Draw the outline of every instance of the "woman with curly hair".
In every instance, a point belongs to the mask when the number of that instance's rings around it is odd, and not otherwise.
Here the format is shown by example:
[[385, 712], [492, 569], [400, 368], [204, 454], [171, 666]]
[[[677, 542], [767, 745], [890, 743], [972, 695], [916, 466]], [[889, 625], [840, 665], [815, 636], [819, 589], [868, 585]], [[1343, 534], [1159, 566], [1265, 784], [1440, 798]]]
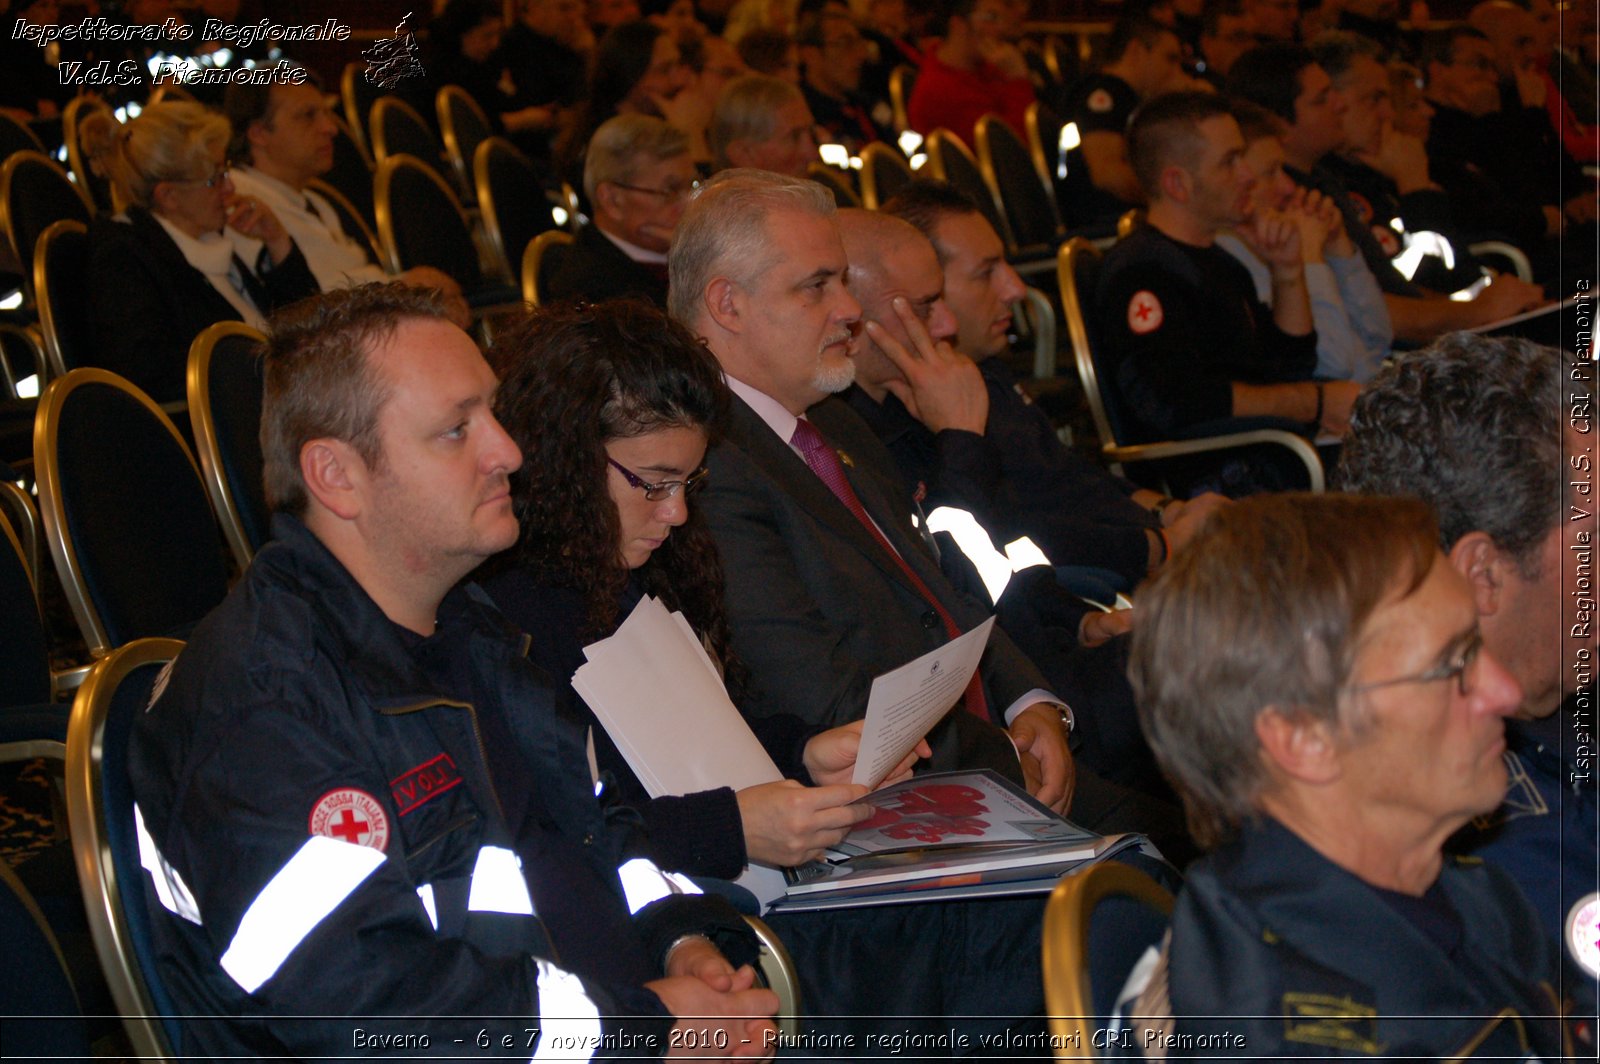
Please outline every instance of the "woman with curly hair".
[[[523, 531], [506, 568], [484, 584], [504, 613], [533, 637], [532, 658], [555, 676], [567, 680], [585, 660], [581, 647], [611, 634], [644, 594], [654, 595], [689, 620], [730, 680], [731, 696], [738, 702], [740, 671], [730, 655], [719, 561], [710, 534], [689, 501], [704, 476], [705, 452], [727, 414], [728, 392], [713, 357], [688, 331], [653, 307], [632, 300], [590, 306], [557, 304], [539, 310], [499, 341], [494, 352], [502, 374], [496, 413], [526, 457], [511, 483]], [[803, 863], [838, 841], [867, 811], [850, 804], [867, 790], [850, 782], [861, 724], [820, 731], [792, 717], [750, 722], [787, 779], [734, 792], [726, 788], [681, 797], [650, 800], [613, 743], [590, 713], [598, 762], [645, 818], [658, 864], [676, 870], [731, 880], [752, 860], [777, 866]], [[908, 774], [913, 755], [891, 778]]]

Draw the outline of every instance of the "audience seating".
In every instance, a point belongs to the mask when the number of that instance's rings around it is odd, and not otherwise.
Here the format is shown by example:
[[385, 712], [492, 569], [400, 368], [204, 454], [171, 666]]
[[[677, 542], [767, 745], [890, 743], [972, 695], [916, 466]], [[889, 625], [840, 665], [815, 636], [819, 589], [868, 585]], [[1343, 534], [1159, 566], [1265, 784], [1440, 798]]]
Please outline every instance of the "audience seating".
[[78, 185], [96, 211], [111, 211], [115, 207], [109, 181], [91, 170], [81, 138], [81, 130], [84, 119], [92, 112], [99, 111], [109, 114], [113, 113], [106, 103], [95, 96], [81, 95], [70, 101], [63, 110], [63, 135], [68, 157], [68, 165]]
[[346, 124], [336, 119], [336, 132], [334, 140], [334, 156], [332, 168], [320, 179], [336, 189], [354, 206], [368, 230], [376, 229], [373, 185], [374, 177], [374, 165], [370, 157], [354, 138]]
[[32, 274], [40, 326], [51, 379], [61, 376], [70, 370], [91, 363], [86, 308], [91, 297], [87, 289], [88, 245], [87, 228], [81, 221], [63, 219], [50, 224], [40, 236], [34, 251]]
[[915, 174], [902, 154], [895, 146], [880, 142], [875, 142], [865, 146], [861, 153], [862, 165], [860, 176], [862, 206], [874, 210], [878, 209], [903, 187], [915, 179]]
[[340, 97], [343, 114], [347, 129], [353, 140], [367, 158], [370, 166], [374, 153], [367, 123], [374, 104], [381, 97], [387, 94], [387, 90], [370, 82], [365, 75], [366, 63], [352, 60], [342, 69], [340, 81]]
[[908, 107], [917, 74], [916, 69], [908, 64], [900, 64], [891, 71], [888, 84], [889, 89], [893, 128], [897, 134], [911, 129]]
[[379, 238], [388, 272], [395, 273], [420, 265], [434, 266], [458, 281], [469, 305], [478, 308], [515, 301], [516, 292], [502, 283], [484, 276], [479, 253], [468, 219], [451, 189], [437, 172], [411, 155], [387, 157], [379, 166], [375, 183]]
[[369, 130], [374, 164], [380, 168], [389, 159], [402, 154], [412, 156], [443, 179], [450, 180], [445, 162], [443, 145], [421, 115], [406, 102], [395, 96], [380, 97], [373, 105], [369, 125]]
[[58, 164], [41, 153], [24, 151], [11, 155], [0, 168], [0, 224], [11, 252], [24, 270], [24, 289], [31, 301], [35, 296], [27, 267], [33, 261], [34, 249], [40, 236], [51, 223], [61, 219], [71, 219], [87, 225], [94, 212], [91, 201]]
[[964, 141], [950, 130], [940, 129], [929, 134], [925, 147], [928, 157], [927, 169], [935, 179], [946, 181], [966, 194], [980, 209], [999, 235], [1008, 252], [1008, 259], [1016, 270], [1025, 276], [1046, 272], [1053, 268], [1053, 244], [1025, 250], [1022, 254], [1013, 256], [1010, 251], [1017, 243], [997, 198], [986, 182], [979, 164]]
[[466, 90], [455, 84], [440, 87], [435, 99], [436, 111], [447, 155], [457, 184], [467, 203], [475, 200], [475, 186], [473, 170], [474, 157], [477, 146], [495, 134], [489, 118]]
[[139, 639], [96, 663], [73, 705], [67, 752], [67, 794], [71, 836], [92, 936], [101, 966], [137, 1059], [175, 1062], [182, 1043], [174, 1008], [157, 971], [146, 892], [151, 881], [142, 864], [127, 761], [131, 726], [148, 702], [160, 671], [183, 647], [172, 639]]
[[[10, 506], [0, 518], [0, 625], [0, 707], [39, 706], [52, 702], [54, 690], [49, 661], [49, 640], [37, 593], [37, 552], [36, 531], [27, 527], [26, 518], [19, 522]], [[24, 493], [9, 482], [2, 482], [7, 503], [31, 508]]]
[[76, 369], [50, 383], [40, 400], [34, 435], [35, 469], [44, 528], [58, 576], [92, 657], [101, 657], [123, 644], [144, 636], [184, 634], [226, 595], [228, 574], [217, 526], [194, 458], [171, 420], [148, 396], [121, 377], [100, 369]]
[[472, 158], [472, 168], [483, 232], [497, 271], [505, 280], [514, 283], [525, 249], [538, 235], [556, 227], [551, 196], [544, 190], [533, 163], [506, 138], [491, 137], [478, 144]]
[[[346, 235], [363, 244], [375, 262], [382, 262], [382, 253], [373, 226], [362, 211], [339, 189], [322, 179], [312, 179], [306, 183], [306, 189], [323, 197], [335, 209], [342, 230]], [[371, 184], [369, 180], [366, 187], [369, 199], [371, 195]]]
[[31, 894], [8, 865], [0, 861], [0, 952], [13, 972], [0, 991], [0, 1015], [6, 1015], [5, 1054], [12, 1058], [87, 1062], [92, 1058], [89, 1031], [61, 946]]
[[270, 534], [270, 513], [263, 486], [263, 459], [259, 436], [263, 389], [262, 349], [267, 337], [243, 322], [227, 321], [210, 326], [197, 337], [190, 349], [186, 379], [189, 414], [205, 487], [238, 568], [243, 571]]
[[779, 1007], [776, 1019], [781, 1034], [792, 1037], [798, 1033], [799, 1017], [802, 1013], [802, 998], [798, 974], [791, 957], [778, 935], [764, 922], [755, 916], [744, 914], [744, 919], [757, 938], [759, 954], [756, 968], [761, 981], [779, 997]]
[[1043, 975], [1048, 1021], [1058, 1060], [1097, 1058], [1094, 1033], [1117, 1029], [1112, 1022], [1119, 995], [1130, 971], [1149, 948], [1159, 947], [1172, 911], [1174, 897], [1146, 874], [1128, 865], [1108, 860], [1064, 877], [1051, 893], [1045, 909], [1043, 936]]
[[1086, 238], [1076, 237], [1064, 244], [1058, 253], [1057, 266], [1061, 298], [1079, 375], [1102, 446], [1102, 453], [1115, 472], [1121, 473], [1123, 465], [1266, 444], [1286, 447], [1305, 467], [1311, 491], [1323, 491], [1325, 479], [1322, 462], [1314, 446], [1302, 436], [1281, 428], [1256, 428], [1222, 435], [1180, 440], [1129, 444], [1124, 429], [1125, 422], [1112, 385], [1101, 385], [1102, 364], [1092, 339], [1090, 322], [1093, 318], [1095, 281], [1102, 252]]
[[838, 208], [857, 208], [862, 206], [860, 198], [852, 185], [849, 174], [836, 167], [819, 162], [812, 162], [807, 169], [807, 177], [821, 184], [832, 192]]
[[552, 263], [556, 262], [563, 250], [574, 245], [576, 237], [562, 230], [551, 230], [541, 234], [528, 245], [522, 259], [521, 270], [521, 289], [524, 300], [535, 307], [541, 304], [542, 273], [547, 268], [546, 257], [550, 258]]
[[0, 322], [0, 388], [4, 388], [3, 400], [19, 400], [18, 386], [32, 374], [41, 389], [49, 378], [43, 338], [35, 324], [20, 325], [13, 322]]
[[976, 134], [977, 158], [983, 180], [992, 199], [1007, 221], [1007, 254], [1009, 258], [1024, 258], [1053, 253], [1063, 236], [1053, 185], [1039, 178], [1027, 147], [998, 115], [987, 114], [978, 121]]
[[[1057, 179], [1065, 176], [1061, 168], [1062, 153], [1060, 149], [1060, 137], [1064, 122], [1045, 102], [1037, 101], [1028, 107], [1025, 117], [1028, 150], [1036, 171], [1043, 182], [1054, 191]], [[1058, 214], [1060, 206], [1057, 202]]]
[[0, 158], [6, 158], [19, 151], [33, 151], [44, 154], [46, 148], [30, 127], [5, 113], [0, 112]]

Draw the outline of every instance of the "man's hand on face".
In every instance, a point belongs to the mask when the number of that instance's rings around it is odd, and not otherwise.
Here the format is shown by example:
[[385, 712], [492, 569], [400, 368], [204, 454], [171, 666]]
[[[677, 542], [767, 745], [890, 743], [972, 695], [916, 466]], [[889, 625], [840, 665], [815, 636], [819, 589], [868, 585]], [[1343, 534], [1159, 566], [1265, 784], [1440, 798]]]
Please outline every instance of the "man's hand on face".
[[885, 381], [885, 387], [897, 397], [912, 415], [934, 432], [955, 428], [982, 435], [985, 430], [989, 405], [986, 387], [976, 364], [956, 350], [946, 341], [935, 341], [904, 297], [896, 297], [891, 304], [910, 341], [910, 348], [900, 342], [881, 324], [869, 319], [863, 324], [868, 337], [900, 371], [904, 379]]

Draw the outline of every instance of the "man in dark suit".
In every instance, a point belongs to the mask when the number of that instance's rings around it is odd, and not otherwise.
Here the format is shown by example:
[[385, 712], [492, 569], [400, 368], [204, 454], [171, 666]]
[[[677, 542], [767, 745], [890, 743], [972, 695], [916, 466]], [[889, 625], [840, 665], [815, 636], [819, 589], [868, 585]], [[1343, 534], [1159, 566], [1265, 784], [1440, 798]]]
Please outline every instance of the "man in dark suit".
[[[703, 504], [727, 572], [729, 617], [735, 651], [753, 680], [743, 708], [754, 715], [788, 712], [827, 726], [861, 718], [872, 680], [983, 622], [989, 609], [951, 586], [911, 522], [911, 501], [900, 488], [892, 460], [866, 424], [834, 395], [855, 378], [848, 342], [861, 308], [843, 285], [846, 259], [829, 199], [817, 185], [743, 169], [719, 176], [690, 204], [673, 245], [670, 311], [708, 341], [737, 397], [729, 434], [711, 453]], [[1061, 810], [1073, 796], [1074, 766], [1066, 745], [1070, 716], [1027, 658], [997, 627], [984, 655], [978, 684], [929, 735], [932, 769], [990, 767], [1026, 781], [1037, 798]], [[1072, 814], [1090, 827], [1102, 818], [1103, 782], [1089, 779]]]
[[582, 298], [592, 301], [631, 295], [664, 307], [667, 290], [666, 251], [697, 178], [686, 135], [657, 117], [621, 114], [602, 124], [592, 138], [585, 159], [584, 190], [592, 209], [593, 222], [580, 233], [574, 247], [542, 270], [544, 287], [549, 299]]

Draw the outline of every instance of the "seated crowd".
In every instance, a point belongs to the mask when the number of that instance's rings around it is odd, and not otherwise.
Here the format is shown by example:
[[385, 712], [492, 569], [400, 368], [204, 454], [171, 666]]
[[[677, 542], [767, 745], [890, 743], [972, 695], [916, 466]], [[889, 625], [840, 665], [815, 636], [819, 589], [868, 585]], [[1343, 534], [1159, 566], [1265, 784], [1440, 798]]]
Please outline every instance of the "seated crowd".
[[[1595, 1052], [1597, 873], [1592, 599], [1594, 362], [1507, 320], [1565, 297], [1597, 260], [1593, 43], [1556, 37], [1550, 0], [1487, 0], [1451, 26], [1401, 25], [1394, 3], [1354, 0], [1301, 14], [1285, 0], [1143, 0], [1110, 29], [1096, 67], [1063, 78], [1025, 38], [1022, 0], [723, 2], [522, 0], [510, 27], [498, 1], [452, 0], [423, 29], [422, 72], [393, 88], [431, 121], [438, 89], [459, 84], [547, 179], [529, 198], [570, 186], [582, 223], [538, 278], [539, 306], [475, 309], [459, 278], [427, 266], [390, 271], [315, 183], [332, 169], [338, 126], [318, 84], [231, 85], [216, 101], [151, 101], [132, 118], [93, 113], [81, 137], [115, 204], [89, 226], [82, 315], [90, 357], [167, 405], [183, 401], [189, 343], [212, 322], [238, 320], [263, 331], [262, 477], [273, 533], [223, 603], [197, 624], [133, 730], [129, 761], [156, 955], [189, 1055], [330, 1058], [349, 1051], [352, 1026], [426, 1016], [434, 1053], [476, 1040], [488, 1017], [522, 1017], [490, 1051], [539, 1059], [675, 1056], [766, 1059], [779, 1052], [778, 997], [759, 982], [749, 870], [815, 862], [871, 813], [854, 774], [873, 680], [994, 619], [972, 682], [879, 787], [931, 771], [990, 770], [1088, 831], [1147, 839], [1118, 857], [1177, 895], [1168, 930], [1129, 976], [1119, 1007], [1127, 1055], [1559, 1058]], [[1052, 107], [1075, 131], [1049, 189], [1093, 270], [1077, 291], [1103, 394], [1131, 444], [1278, 428], [1311, 445], [1328, 491], [1266, 444], [1175, 457], [1128, 477], [1068, 444], [1012, 357], [1027, 286], [987, 210], [953, 184], [914, 176], [871, 210], [845, 204], [816, 174], [819, 144], [900, 146], [895, 103], [917, 133], [973, 133], [993, 113], [1026, 141]], [[799, 1046], [921, 1037], [917, 1055], [1050, 1055], [1041, 952], [1045, 897], [1022, 893], [764, 914], [789, 951], [803, 1001]], [[782, 781], [656, 796], [572, 680], [590, 644], [613, 634], [646, 595], [681, 613]], [[43, 129], [66, 99], [16, 65], [0, 76], [0, 108]], [[984, 563], [1025, 541], [1043, 562], [989, 581]], [[962, 514], [976, 536], [946, 532], [939, 513]], [[16, 17], [51, 20], [50, 3], [22, 3]]]

